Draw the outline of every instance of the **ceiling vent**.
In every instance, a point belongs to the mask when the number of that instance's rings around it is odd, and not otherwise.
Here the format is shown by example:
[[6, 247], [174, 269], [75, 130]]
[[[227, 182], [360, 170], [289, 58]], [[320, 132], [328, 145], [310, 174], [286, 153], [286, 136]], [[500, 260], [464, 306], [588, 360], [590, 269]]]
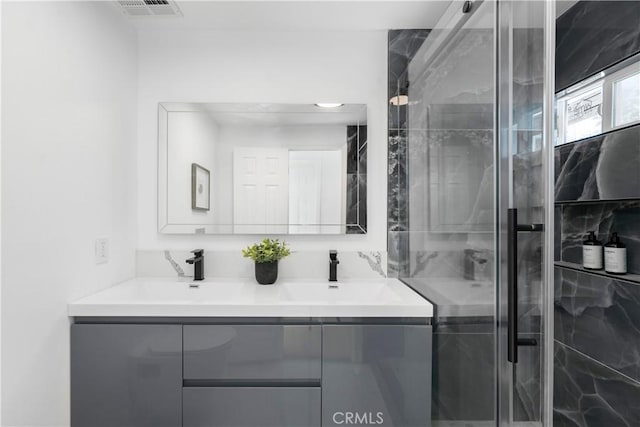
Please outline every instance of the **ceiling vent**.
[[116, 0], [116, 2], [125, 15], [132, 16], [183, 16], [179, 8], [175, 2], [170, 0]]

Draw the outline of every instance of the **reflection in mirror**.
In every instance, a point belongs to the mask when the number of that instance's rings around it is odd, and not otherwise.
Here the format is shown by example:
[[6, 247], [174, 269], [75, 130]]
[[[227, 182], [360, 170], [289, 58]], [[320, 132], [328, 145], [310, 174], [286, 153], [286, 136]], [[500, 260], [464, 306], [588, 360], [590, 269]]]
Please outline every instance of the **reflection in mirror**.
[[159, 153], [158, 196], [159, 232], [170, 234], [366, 234], [367, 215], [366, 208], [367, 139], [366, 106], [359, 104], [339, 104], [330, 108], [304, 104], [242, 104], [160, 103], [159, 108]]

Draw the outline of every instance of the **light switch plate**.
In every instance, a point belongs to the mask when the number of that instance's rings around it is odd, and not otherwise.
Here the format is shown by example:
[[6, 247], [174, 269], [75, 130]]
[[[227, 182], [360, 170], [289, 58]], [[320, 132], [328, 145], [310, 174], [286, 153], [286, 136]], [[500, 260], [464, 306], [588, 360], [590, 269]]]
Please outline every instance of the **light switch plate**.
[[106, 264], [109, 260], [109, 242], [108, 238], [97, 238], [95, 241], [95, 264]]

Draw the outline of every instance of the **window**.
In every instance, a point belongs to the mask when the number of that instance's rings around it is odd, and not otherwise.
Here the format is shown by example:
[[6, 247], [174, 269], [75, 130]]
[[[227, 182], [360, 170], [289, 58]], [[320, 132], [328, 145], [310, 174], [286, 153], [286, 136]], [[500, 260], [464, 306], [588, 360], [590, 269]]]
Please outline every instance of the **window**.
[[557, 133], [556, 145], [564, 144], [593, 136], [624, 126], [640, 122], [640, 54], [628, 60], [560, 92], [556, 95]]
[[591, 88], [576, 96], [567, 99], [565, 103], [565, 133], [567, 141], [573, 141], [602, 133], [602, 83]]
[[614, 84], [613, 97], [614, 102], [613, 107], [613, 115], [614, 127], [622, 126], [635, 121], [640, 121], [640, 72], [638, 72], [615, 82]]

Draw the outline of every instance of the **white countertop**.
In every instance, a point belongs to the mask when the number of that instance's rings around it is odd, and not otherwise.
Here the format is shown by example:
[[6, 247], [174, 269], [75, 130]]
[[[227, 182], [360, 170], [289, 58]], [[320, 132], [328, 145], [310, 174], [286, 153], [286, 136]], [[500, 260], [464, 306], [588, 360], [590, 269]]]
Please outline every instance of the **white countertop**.
[[[280, 279], [275, 285], [259, 285], [252, 279], [208, 279], [198, 282], [182, 278], [135, 278], [68, 304], [68, 315], [76, 317], [277, 317], [433, 317], [433, 305], [396, 279], [345, 280], [337, 282], [338, 289], [329, 288], [329, 281], [314, 280]], [[198, 288], [189, 287], [195, 283], [199, 284]]]

